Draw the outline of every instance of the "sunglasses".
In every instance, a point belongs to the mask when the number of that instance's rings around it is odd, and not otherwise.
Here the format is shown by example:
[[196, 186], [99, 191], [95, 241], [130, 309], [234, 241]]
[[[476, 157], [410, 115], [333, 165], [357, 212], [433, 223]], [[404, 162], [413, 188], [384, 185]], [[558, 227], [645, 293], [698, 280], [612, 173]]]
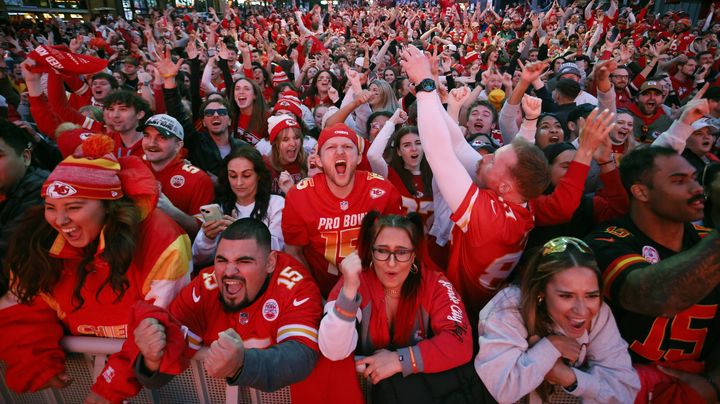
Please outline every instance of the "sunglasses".
[[572, 246], [581, 252], [587, 254], [593, 254], [592, 249], [583, 241], [579, 239], [572, 237], [559, 237], [549, 241], [543, 245], [542, 256], [544, 257], [551, 254], [564, 252], [567, 250], [568, 246]]
[[227, 116], [229, 111], [225, 108], [220, 108], [218, 109], [205, 109], [204, 112], [204, 116], [206, 117], [210, 117], [216, 114], [216, 112], [218, 116]]

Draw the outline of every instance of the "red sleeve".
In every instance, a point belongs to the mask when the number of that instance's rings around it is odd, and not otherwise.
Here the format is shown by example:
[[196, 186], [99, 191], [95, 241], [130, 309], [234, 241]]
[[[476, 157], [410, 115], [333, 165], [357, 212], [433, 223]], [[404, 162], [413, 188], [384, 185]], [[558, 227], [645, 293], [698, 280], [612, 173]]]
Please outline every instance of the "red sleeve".
[[[218, 285], [215, 279], [213, 267], [204, 270], [179, 292], [169, 307], [170, 314], [180, 323], [188, 329], [186, 338], [188, 346], [197, 350], [202, 346], [202, 337], [207, 327], [207, 320], [203, 315], [204, 311], [204, 306], [209, 303], [208, 292], [217, 289]], [[197, 302], [193, 301], [199, 296]]]
[[537, 226], [547, 226], [565, 223], [571, 220], [572, 216], [579, 205], [584, 191], [584, 186], [590, 167], [586, 165], [572, 161], [565, 175], [561, 180], [551, 195], [543, 195], [533, 200]]
[[42, 387], [50, 378], [65, 370], [65, 353], [58, 343], [63, 335], [63, 329], [57, 317], [57, 313], [52, 309], [40, 298], [36, 298], [29, 304], [15, 304], [7, 308], [0, 310], [0, 328], [3, 332], [3, 336], [0, 340], [0, 359], [6, 363], [7, 368], [5, 376], [8, 387], [17, 392], [36, 391]]
[[43, 94], [37, 97], [29, 96], [30, 108], [31, 114], [37, 125], [39, 131], [55, 140], [55, 130], [63, 121], [52, 109], [48, 103], [47, 97]]
[[192, 215], [199, 213], [201, 206], [212, 203], [214, 199], [214, 190], [212, 181], [208, 175], [201, 171], [193, 175], [198, 177], [197, 183], [193, 190], [193, 197], [191, 201], [189, 214]]
[[82, 94], [72, 93], [70, 96], [70, 106], [77, 109], [87, 105], [90, 105], [92, 101], [92, 95], [90, 91], [86, 91]]
[[[276, 279], [275, 288], [286, 288], [290, 291], [285, 305], [286, 309], [282, 311], [279, 320], [276, 340], [278, 344], [290, 340], [295, 340], [319, 352], [318, 341], [318, 329], [322, 312], [322, 300], [319, 289], [312, 276], [299, 262], [293, 260], [294, 264], [290, 265], [279, 262], [274, 271], [280, 271]], [[280, 258], [286, 254], [278, 254]]]
[[121, 351], [109, 356], [106, 364], [102, 372], [96, 380], [91, 390], [114, 404], [120, 404], [127, 398], [135, 396], [142, 388], [134, 373], [133, 362], [135, 357], [127, 347], [129, 345], [126, 340]]
[[254, 77], [254, 73], [252, 68], [249, 69], [243, 68], [243, 75], [244, 73], [245, 77], [250, 78]]
[[[104, 128], [102, 124], [86, 117], [70, 106], [64, 91], [63, 83], [58, 74], [50, 73], [48, 76], [48, 106], [52, 108], [53, 115], [56, 115], [55, 119], [59, 119], [59, 123], [66, 122], [72, 122], [81, 125], [82, 127], [102, 132]], [[39, 115], [47, 115], [51, 109], [40, 109], [38, 112]], [[52, 129], [50, 133], [54, 133], [57, 124]], [[33, 117], [37, 120], [38, 118], [34, 112]], [[34, 111], [31, 104], [31, 112]]]
[[155, 109], [154, 114], [162, 114], [167, 112], [166, 107], [164, 102], [163, 87], [153, 87], [153, 93], [155, 101]]
[[429, 373], [439, 372], [465, 364], [472, 358], [473, 345], [472, 334], [466, 311], [459, 294], [445, 277], [434, 273], [428, 277], [427, 287], [431, 289], [429, 307], [431, 328], [434, 336], [420, 342], [416, 345], [421, 350], [424, 366], [424, 372]]
[[629, 199], [620, 179], [619, 170], [615, 170], [600, 175], [604, 187], [593, 197], [593, 219], [595, 223], [599, 223], [620, 217], [627, 213], [629, 209]]
[[645, 17], [646, 13], [647, 14], [649, 6], [644, 6], [646, 7], [643, 7], [636, 17], [636, 21], [642, 21]]

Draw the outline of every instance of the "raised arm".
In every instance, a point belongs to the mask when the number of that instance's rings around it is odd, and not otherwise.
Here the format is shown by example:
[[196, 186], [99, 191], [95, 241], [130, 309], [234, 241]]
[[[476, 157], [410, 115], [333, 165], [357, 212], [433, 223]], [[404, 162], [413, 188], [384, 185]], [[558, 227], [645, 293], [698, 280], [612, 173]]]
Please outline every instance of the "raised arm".
[[[459, 208], [468, 191], [473, 184], [470, 176], [455, 155], [451, 145], [447, 126], [443, 118], [446, 114], [436, 90], [431, 92], [421, 92], [417, 94], [418, 118], [418, 125], [419, 133], [429, 163], [436, 179], [442, 195], [453, 213]], [[414, 46], [410, 46], [403, 53], [402, 64], [412, 82], [417, 83], [425, 79], [433, 79], [430, 64], [426, 56]]]

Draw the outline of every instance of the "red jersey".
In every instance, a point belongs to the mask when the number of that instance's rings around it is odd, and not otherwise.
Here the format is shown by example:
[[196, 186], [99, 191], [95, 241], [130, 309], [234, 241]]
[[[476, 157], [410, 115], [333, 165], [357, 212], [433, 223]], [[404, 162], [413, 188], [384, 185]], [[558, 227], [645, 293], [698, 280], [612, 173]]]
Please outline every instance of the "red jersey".
[[329, 190], [324, 172], [301, 181], [287, 193], [283, 213], [282, 228], [286, 244], [304, 247], [303, 253], [318, 284], [323, 296], [327, 296], [339, 278], [338, 266], [341, 260], [356, 250], [359, 231], [363, 217], [371, 210], [376, 210], [384, 214], [397, 214], [401, 212], [401, 200], [400, 195], [390, 182], [375, 173], [357, 170], [355, 174], [353, 191], [345, 198], [338, 198]]
[[388, 167], [388, 179], [400, 193], [402, 202], [402, 211], [404, 215], [411, 212], [417, 213], [421, 216], [424, 225], [434, 211], [432, 190], [425, 190], [421, 175], [413, 175], [413, 183], [417, 192], [414, 196], [411, 194], [396, 171], [392, 167]]
[[[308, 272], [300, 263], [287, 254], [277, 251], [277, 262], [264, 292], [249, 306], [235, 312], [227, 312], [221, 303], [219, 290], [213, 267], [205, 269], [187, 286], [181, 291], [169, 309], [172, 315], [187, 328], [186, 340], [189, 347], [197, 350], [202, 346], [208, 346], [218, 338], [219, 333], [231, 327], [241, 336], [246, 349], [266, 349], [285, 341], [297, 341], [319, 353], [317, 338], [322, 309], [322, 300], [317, 286]], [[332, 373], [334, 380], [348, 381], [343, 386], [356, 385], [353, 366], [332, 362], [320, 356], [318, 365], [306, 380], [290, 385], [292, 401], [301, 403], [324, 402], [327, 392], [318, 385], [326, 382]], [[345, 377], [338, 378], [337, 370], [341, 368]]]
[[688, 97], [693, 91], [695, 87], [695, 83], [693, 77], [688, 80], [682, 81], [678, 79], [673, 75], [670, 78], [673, 88], [677, 94], [678, 98], [682, 100]]
[[508, 202], [491, 191], [472, 185], [460, 206], [450, 217], [456, 223], [453, 232], [452, 246], [447, 275], [453, 285], [457, 287], [467, 308], [470, 317], [475, 322], [480, 309], [489, 301], [503, 284], [521, 258], [527, 239], [527, 235], [534, 226], [535, 220], [529, 204], [525, 206]]
[[162, 170], [157, 172], [153, 169], [151, 164], [148, 164], [156, 179], [160, 182], [162, 191], [175, 206], [186, 214], [191, 216], [199, 213], [201, 206], [211, 203], [214, 199], [214, 187], [211, 179], [204, 171], [199, 168], [187, 163], [182, 159], [178, 157]]
[[[190, 240], [173, 220], [159, 210], [155, 210], [141, 224], [132, 261], [126, 273], [129, 288], [119, 298], [107, 282], [110, 268], [101, 256], [106, 244], [102, 233], [91, 271], [86, 274], [82, 291], [83, 305], [77, 309], [78, 302], [73, 296], [78, 280], [77, 269], [84, 256], [82, 251], [67, 244], [63, 236], [59, 234], [49, 251], [49, 256], [58, 261], [59, 280], [51, 293], [39, 295], [31, 304], [14, 304], [0, 310], [0, 328], [9, 333], [0, 341], [0, 359], [8, 364], [7, 384], [16, 391], [35, 391], [64, 368], [64, 353], [58, 342], [64, 330], [67, 334], [117, 338], [128, 338], [128, 323], [132, 305], [139, 300], [145, 300], [166, 308], [174, 298], [177, 291], [190, 282], [191, 256]], [[110, 356], [103, 371], [93, 387], [93, 391], [113, 402], [118, 402], [137, 393], [141, 388], [134, 375], [132, 360], [120, 352]]]

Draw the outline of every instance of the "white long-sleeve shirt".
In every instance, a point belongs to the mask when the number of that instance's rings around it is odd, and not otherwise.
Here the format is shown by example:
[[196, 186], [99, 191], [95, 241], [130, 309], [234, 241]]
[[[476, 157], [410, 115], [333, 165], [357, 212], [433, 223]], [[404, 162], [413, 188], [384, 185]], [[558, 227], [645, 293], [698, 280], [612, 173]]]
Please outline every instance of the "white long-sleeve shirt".
[[[529, 394], [530, 403], [540, 403], [540, 398], [534, 391], [543, 381], [545, 376], [552, 368], [561, 354], [546, 337], [530, 347], [528, 343], [529, 336], [519, 309], [520, 289], [513, 286], [501, 291], [481, 310], [479, 321], [479, 351], [475, 359], [475, 369], [492, 396], [501, 403], [514, 403]], [[632, 366], [627, 344], [621, 337], [609, 307], [604, 302], [591, 323], [591, 331], [577, 341], [586, 344], [585, 364], [573, 369], [577, 379], [577, 387], [570, 394], [582, 398], [584, 403], [632, 403], [640, 387], [640, 381]]]
[[[282, 218], [282, 212], [284, 207], [285, 201], [283, 197], [276, 195], [271, 195], [269, 203], [266, 217], [263, 221], [269, 228], [271, 235], [271, 249], [281, 251], [284, 249], [284, 240], [281, 226]], [[214, 239], [208, 238], [204, 233], [202, 227], [194, 240], [192, 247], [193, 262], [197, 264], [207, 264], [213, 261], [219, 238], [217, 235]], [[236, 204], [231, 216], [236, 219], [249, 217], [255, 207], [255, 203], [245, 206]]]

